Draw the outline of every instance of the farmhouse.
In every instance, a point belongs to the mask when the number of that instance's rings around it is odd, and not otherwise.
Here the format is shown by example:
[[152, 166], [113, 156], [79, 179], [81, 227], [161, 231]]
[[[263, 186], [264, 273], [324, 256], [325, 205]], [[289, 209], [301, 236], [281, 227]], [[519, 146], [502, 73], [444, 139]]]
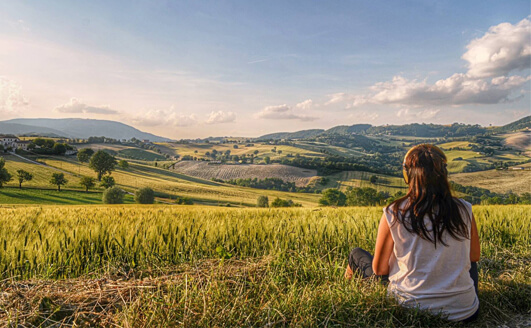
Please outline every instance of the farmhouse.
[[19, 149], [19, 148], [25, 151], [28, 149], [28, 145], [30, 144], [30, 141], [24, 141], [18, 140], [20, 141], [15, 142], [16, 147], [12, 147], [15, 149]]
[[5, 149], [9, 148], [16, 149], [17, 147], [17, 142], [20, 142], [20, 139], [17, 137], [13, 135], [0, 135], [0, 146], [1, 144], [4, 148]]

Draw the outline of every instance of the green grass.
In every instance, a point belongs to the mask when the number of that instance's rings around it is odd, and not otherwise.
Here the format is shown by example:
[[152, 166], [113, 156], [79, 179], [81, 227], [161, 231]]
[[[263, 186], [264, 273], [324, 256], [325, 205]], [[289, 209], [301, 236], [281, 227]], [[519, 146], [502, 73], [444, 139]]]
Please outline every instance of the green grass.
[[[189, 326], [275, 326], [434, 327], [450, 325], [442, 318], [403, 308], [386, 295], [385, 288], [375, 282], [358, 280], [346, 281], [342, 278], [350, 249], [357, 246], [373, 251], [381, 208], [265, 209], [225, 209], [201, 207], [136, 206], [37, 206], [0, 208], [0, 265], [2, 294], [0, 320], [14, 324], [50, 325], [48, 318], [70, 324], [93, 320], [91, 326], [110, 325], [144, 327]], [[482, 258], [479, 263], [481, 316], [475, 327], [498, 326], [519, 316], [527, 316], [531, 310], [531, 277], [529, 263], [531, 255], [531, 206], [475, 206], [474, 210], [482, 246]]]
[[128, 149], [124, 149], [120, 150], [117, 152], [117, 156], [129, 159], [134, 159], [148, 161], [165, 161], [166, 159], [165, 157], [157, 153], [150, 151], [143, 150], [143, 149], [130, 148]]
[[[55, 189], [31, 189], [25, 188], [21, 189], [10, 187], [12, 188], [5, 188], [0, 189], [0, 204], [52, 204], [67, 205], [90, 204], [102, 204], [102, 192], [97, 192], [89, 191], [89, 192], [74, 190], [61, 190], [60, 192]], [[125, 203], [134, 203], [133, 196], [129, 195], [125, 195], [124, 200]]]

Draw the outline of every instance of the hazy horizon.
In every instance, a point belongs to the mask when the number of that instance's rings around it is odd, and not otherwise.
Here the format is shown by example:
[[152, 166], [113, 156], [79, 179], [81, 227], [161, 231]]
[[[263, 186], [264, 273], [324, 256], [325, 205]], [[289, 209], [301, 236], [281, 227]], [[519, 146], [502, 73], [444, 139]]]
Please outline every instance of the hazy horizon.
[[18, 118], [87, 118], [119, 121], [143, 131], [174, 139], [214, 136], [258, 136], [266, 134], [366, 123], [376, 125], [413, 123], [503, 125], [531, 114], [531, 26], [529, 1], [486, 4], [480, 1], [436, 3], [408, 2], [379, 4], [363, 2], [281, 2], [253, 3], [230, 1], [177, 3], [161, 1], [130, 3], [126, 1], [78, 3], [63, 1], [6, 1], [0, 3], [0, 113], [3, 120]]

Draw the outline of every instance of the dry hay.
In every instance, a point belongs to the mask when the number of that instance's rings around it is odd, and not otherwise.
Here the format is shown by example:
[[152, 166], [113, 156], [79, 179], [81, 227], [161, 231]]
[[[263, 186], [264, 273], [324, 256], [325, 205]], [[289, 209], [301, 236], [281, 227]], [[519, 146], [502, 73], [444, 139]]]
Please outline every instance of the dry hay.
[[522, 151], [527, 151], [526, 154], [527, 156], [531, 156], [531, 131], [524, 131], [526, 132], [521, 132], [509, 135], [505, 140], [506, 145]]
[[119, 274], [107, 274], [99, 279], [84, 277], [74, 279], [56, 280], [35, 279], [18, 281], [13, 278], [0, 281], [0, 327], [96, 327], [121, 326], [124, 311], [141, 301], [141, 294], [163, 290], [167, 290], [170, 286], [182, 285], [186, 279], [200, 282], [208, 279], [214, 274], [221, 279], [231, 279], [235, 277], [265, 271], [272, 258], [264, 257], [253, 261], [231, 260], [205, 260], [195, 266], [186, 264], [156, 272], [151, 272], [155, 277], [146, 272], [135, 273], [131, 271]]

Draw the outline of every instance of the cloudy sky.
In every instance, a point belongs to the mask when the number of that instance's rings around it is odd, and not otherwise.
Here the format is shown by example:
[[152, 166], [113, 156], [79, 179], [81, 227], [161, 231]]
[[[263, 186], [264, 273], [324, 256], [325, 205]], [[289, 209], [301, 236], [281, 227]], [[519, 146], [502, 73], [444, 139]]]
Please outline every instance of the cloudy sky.
[[276, 1], [116, 1], [54, 1], [0, 0], [0, 116], [5, 119], [20, 117], [70, 117], [118, 120], [149, 132], [173, 138], [188, 138], [212, 136], [256, 136], [272, 132], [331, 127], [344, 124], [369, 123], [374, 125], [418, 122], [446, 124], [456, 122], [501, 125], [531, 114], [531, 22], [529, 1]]

